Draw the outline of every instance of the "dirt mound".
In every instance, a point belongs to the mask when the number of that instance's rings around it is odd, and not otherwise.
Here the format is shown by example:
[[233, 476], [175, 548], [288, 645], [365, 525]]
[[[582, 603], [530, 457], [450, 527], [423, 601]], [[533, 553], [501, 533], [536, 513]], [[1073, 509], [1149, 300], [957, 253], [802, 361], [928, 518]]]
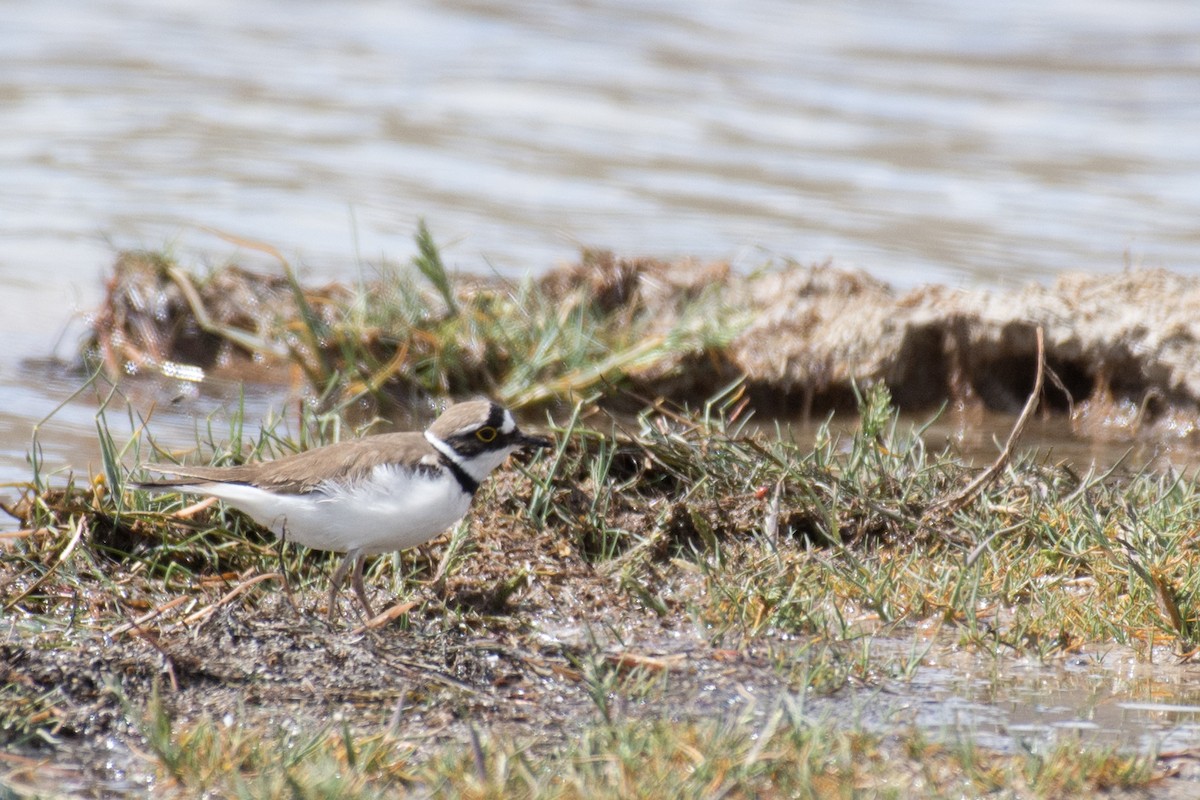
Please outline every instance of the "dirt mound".
[[[742, 377], [759, 409], [793, 416], [852, 407], [854, 386], [886, 381], [901, 409], [923, 411], [948, 403], [959, 410], [1019, 411], [1034, 383], [1037, 327], [1044, 329], [1048, 372], [1042, 413], [1063, 413], [1077, 433], [1117, 439], [1137, 433], [1177, 438], [1195, 435], [1200, 399], [1200, 330], [1194, 309], [1200, 304], [1200, 280], [1159, 270], [1133, 270], [1113, 275], [1066, 274], [1051, 286], [1033, 285], [1013, 290], [970, 290], [928, 285], [903, 294], [862, 272], [790, 263], [743, 274], [722, 263], [618, 258], [607, 252], [585, 252], [579, 263], [558, 268], [521, 287], [496, 278], [452, 278], [453, 305], [431, 289], [378, 285], [297, 290], [288, 280], [229, 267], [194, 279], [160, 256], [135, 252], [118, 258], [103, 309], [96, 315], [91, 348], [112, 371], [234, 370], [249, 360], [258, 368], [297, 361], [313, 383], [342, 375], [346, 385], [379, 388], [394, 384], [452, 393], [489, 392], [518, 405], [586, 392], [617, 394], [622, 387], [686, 403]], [[591, 364], [544, 356], [548, 340], [560, 341], [568, 325], [592, 341]], [[347, 320], [365, 303], [374, 325], [347, 333]], [[402, 314], [370, 307], [398, 294], [405, 304]], [[534, 331], [517, 342], [513, 330]], [[536, 369], [522, 368], [541, 356]]]
[[793, 404], [795, 395], [816, 394], [818, 407], [834, 406], [852, 382], [886, 381], [901, 408], [924, 409], [944, 403], [1018, 412], [1034, 384], [1037, 327], [1044, 329], [1049, 379], [1042, 408], [1067, 414], [1078, 433], [1118, 437], [1143, 430], [1158, 435], [1193, 435], [1200, 392], [1200, 328], [1194, 311], [1200, 298], [1200, 281], [1159, 270], [1137, 270], [1114, 275], [1067, 274], [1051, 286], [1034, 285], [1011, 291], [957, 290], [931, 285], [900, 295], [865, 276], [822, 268], [819, 283], [798, 269], [753, 278], [742, 288], [755, 319], [731, 345], [730, 355], [753, 383]]

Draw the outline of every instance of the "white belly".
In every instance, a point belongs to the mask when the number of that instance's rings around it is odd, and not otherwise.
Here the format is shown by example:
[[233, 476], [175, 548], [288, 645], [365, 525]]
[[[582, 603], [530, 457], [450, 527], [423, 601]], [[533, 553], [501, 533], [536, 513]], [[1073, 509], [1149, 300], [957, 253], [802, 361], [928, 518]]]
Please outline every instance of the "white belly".
[[215, 496], [246, 513], [257, 522], [285, 539], [315, 549], [343, 552], [361, 548], [367, 555], [405, 549], [425, 542], [447, 529], [465, 515], [472, 499], [452, 476], [444, 473], [434, 476], [382, 466], [375, 468], [369, 479], [354, 487], [335, 486], [304, 494], [279, 495], [252, 486], [232, 484], [208, 484], [193, 491]]

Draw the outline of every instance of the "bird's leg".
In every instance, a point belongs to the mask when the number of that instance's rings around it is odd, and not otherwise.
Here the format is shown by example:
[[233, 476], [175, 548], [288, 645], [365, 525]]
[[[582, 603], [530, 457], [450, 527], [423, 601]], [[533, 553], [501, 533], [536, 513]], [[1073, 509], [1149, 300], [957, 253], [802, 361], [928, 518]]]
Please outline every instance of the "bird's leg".
[[364, 554], [359, 552], [354, 565], [352, 584], [357, 596], [366, 612], [368, 619], [374, 618], [375, 614], [369, 602], [363, 585], [362, 576], [365, 558]]
[[279, 571], [281, 575], [286, 598], [294, 613], [298, 613], [291, 587], [284, 554], [287, 540], [287, 531], [286, 524], [284, 524], [277, 539], [277, 553], [279, 564]]
[[[336, 618], [336, 602], [337, 594], [351, 566], [357, 565], [356, 572], [361, 574], [361, 561], [363, 557], [363, 552], [359, 547], [348, 551], [332, 576], [328, 604], [329, 618], [331, 622]], [[356, 591], [361, 591], [361, 577], [359, 577]]]

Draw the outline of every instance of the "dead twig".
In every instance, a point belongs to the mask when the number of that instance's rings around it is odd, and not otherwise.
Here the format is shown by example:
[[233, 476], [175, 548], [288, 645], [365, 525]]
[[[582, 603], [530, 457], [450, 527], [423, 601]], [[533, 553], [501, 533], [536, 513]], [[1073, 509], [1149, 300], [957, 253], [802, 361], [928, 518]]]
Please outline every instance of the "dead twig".
[[380, 628], [397, 618], [407, 613], [417, 606], [417, 601], [406, 601], [395, 605], [387, 609], [368, 620], [362, 625], [352, 630], [351, 635], [358, 635], [370, 630]]
[[194, 601], [193, 597], [186, 595], [181, 595], [151, 610], [136, 618], [113, 629], [109, 635], [115, 637], [136, 630], [138, 634], [144, 633], [142, 626], [154, 619], [190, 601]]
[[218, 501], [216, 497], [209, 497], [185, 507], [171, 514], [172, 517], [178, 519], [188, 519], [200, 512], [215, 505]]
[[281, 573], [272, 572], [258, 575], [243, 582], [234, 588], [216, 602], [197, 611], [182, 620], [183, 624], [190, 625], [204, 621], [219, 608], [227, 604], [259, 583], [268, 580], [281, 579]]

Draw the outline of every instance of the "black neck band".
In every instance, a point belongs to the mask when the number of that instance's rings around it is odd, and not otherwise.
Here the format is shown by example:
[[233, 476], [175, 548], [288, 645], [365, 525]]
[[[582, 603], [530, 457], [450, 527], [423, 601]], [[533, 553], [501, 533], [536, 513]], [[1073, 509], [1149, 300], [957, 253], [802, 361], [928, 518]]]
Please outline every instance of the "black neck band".
[[465, 493], [473, 495], [479, 487], [479, 483], [470, 475], [457, 463], [442, 453], [442, 461], [456, 479]]

